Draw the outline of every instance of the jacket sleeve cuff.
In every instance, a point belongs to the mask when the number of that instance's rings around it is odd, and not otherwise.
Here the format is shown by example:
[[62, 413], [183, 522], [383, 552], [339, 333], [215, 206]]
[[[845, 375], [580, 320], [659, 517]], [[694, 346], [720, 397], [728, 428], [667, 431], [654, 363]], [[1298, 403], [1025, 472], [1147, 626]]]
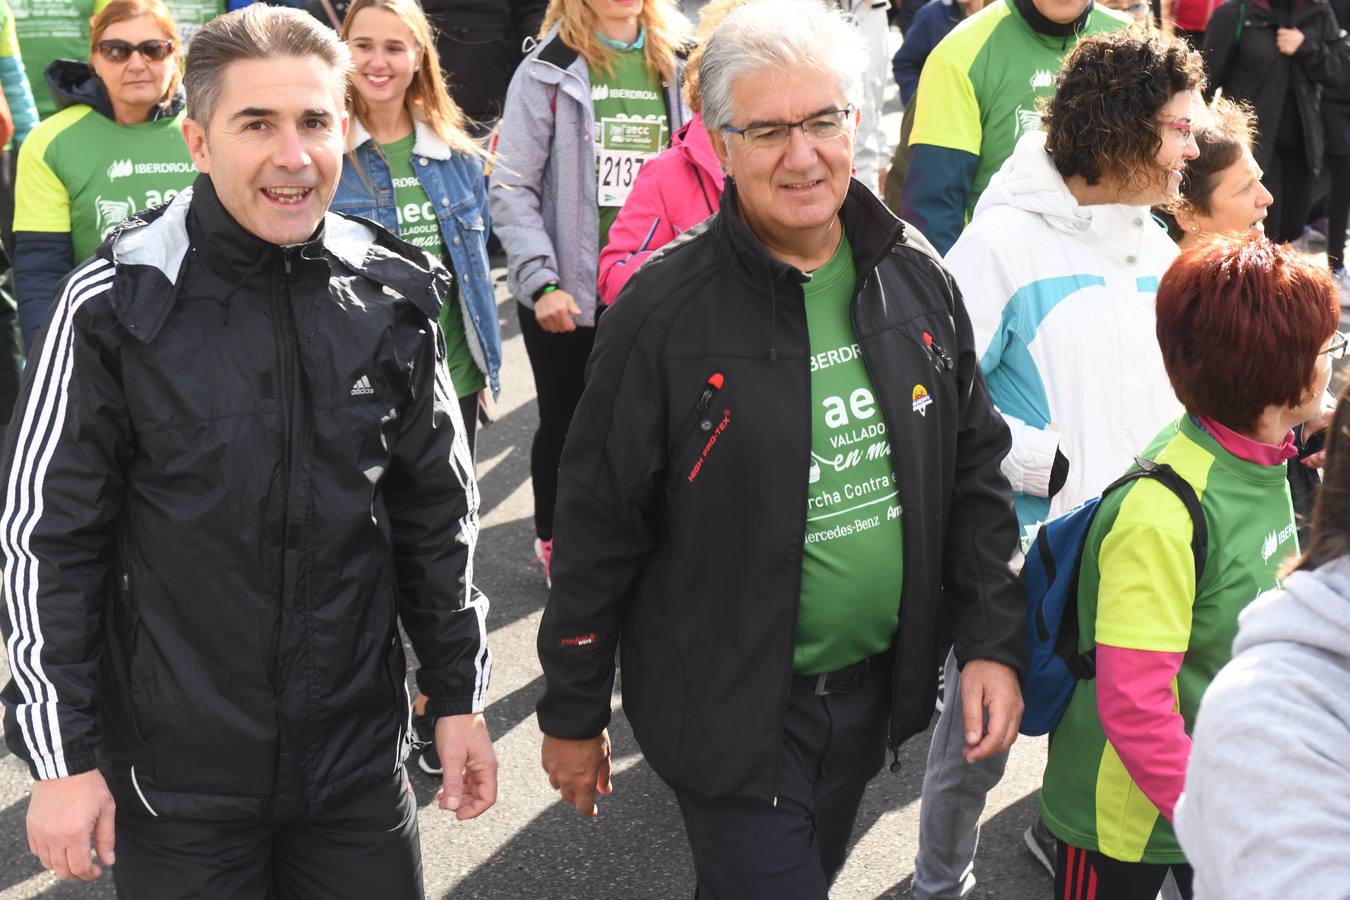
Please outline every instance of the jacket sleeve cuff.
[[425, 714], [428, 720], [433, 722], [441, 717], [479, 713], [483, 711], [482, 703], [475, 704], [472, 697], [428, 697]]
[[[65, 760], [65, 775], [60, 777], [75, 776], [93, 770], [97, 767], [97, 754], [94, 750], [85, 753], [74, 755], [66, 755]], [[28, 764], [30, 773], [35, 781], [54, 780], [57, 776], [43, 776], [30, 760]]]
[[534, 295], [549, 282], [559, 282], [558, 274], [552, 269], [546, 266], [541, 266], [532, 272], [522, 277], [520, 281], [521, 295], [515, 299], [528, 308], [533, 309], [535, 304]]
[[1015, 492], [1041, 497], [1050, 496], [1050, 488], [1055, 461], [1061, 438], [1057, 431], [1034, 427], [1008, 418], [1013, 440], [1012, 448], [1000, 467]]

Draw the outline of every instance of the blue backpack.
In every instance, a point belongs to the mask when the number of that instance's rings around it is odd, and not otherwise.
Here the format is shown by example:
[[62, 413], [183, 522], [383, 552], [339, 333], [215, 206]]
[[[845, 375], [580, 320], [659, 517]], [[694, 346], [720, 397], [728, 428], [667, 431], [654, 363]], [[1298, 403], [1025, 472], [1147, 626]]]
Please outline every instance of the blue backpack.
[[1022, 688], [1024, 707], [1019, 732], [1032, 737], [1050, 732], [1059, 724], [1078, 681], [1095, 677], [1095, 647], [1079, 653], [1078, 586], [1082, 554], [1088, 532], [1102, 499], [1118, 488], [1140, 478], [1153, 478], [1168, 487], [1185, 505], [1193, 523], [1192, 548], [1195, 561], [1197, 586], [1203, 573], [1207, 555], [1207, 525], [1200, 502], [1191, 485], [1167, 465], [1136, 456], [1136, 468], [1115, 480], [1097, 496], [1042, 525], [1028, 553], [1020, 576], [1026, 591], [1029, 662]]

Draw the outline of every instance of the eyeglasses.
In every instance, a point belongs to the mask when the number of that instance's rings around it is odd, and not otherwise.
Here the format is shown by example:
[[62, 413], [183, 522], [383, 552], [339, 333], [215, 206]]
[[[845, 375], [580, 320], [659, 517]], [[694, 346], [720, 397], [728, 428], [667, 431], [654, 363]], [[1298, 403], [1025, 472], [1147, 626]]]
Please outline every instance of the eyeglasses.
[[1346, 357], [1348, 349], [1350, 351], [1350, 338], [1340, 331], [1334, 332], [1328, 347], [1320, 352], [1320, 354], [1326, 354], [1333, 360], [1340, 360]]
[[101, 55], [111, 63], [120, 63], [128, 60], [133, 52], [138, 52], [146, 60], [155, 62], [162, 61], [175, 50], [174, 42], [166, 39], [148, 40], [135, 44], [119, 39], [109, 39], [97, 42], [96, 46]]
[[845, 108], [826, 111], [793, 123], [771, 123], [740, 129], [727, 124], [720, 127], [722, 131], [739, 135], [752, 150], [765, 149], [779, 149], [788, 145], [793, 129], [799, 129], [809, 141], [820, 142], [837, 139], [848, 132], [848, 123], [852, 120], [855, 107], [850, 103]]
[[1191, 119], [1186, 119], [1159, 117], [1155, 117], [1154, 122], [1157, 124], [1172, 128], [1185, 137], [1190, 137], [1193, 126]]

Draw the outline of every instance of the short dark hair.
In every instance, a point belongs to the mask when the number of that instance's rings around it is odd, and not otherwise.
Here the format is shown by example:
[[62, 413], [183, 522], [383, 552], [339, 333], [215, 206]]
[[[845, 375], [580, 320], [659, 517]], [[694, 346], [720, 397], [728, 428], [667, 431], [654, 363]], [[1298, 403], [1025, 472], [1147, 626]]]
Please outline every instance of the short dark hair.
[[1276, 245], [1257, 233], [1217, 235], [1181, 254], [1162, 277], [1156, 296], [1156, 329], [1165, 367], [1175, 394], [1189, 412], [1213, 419], [1234, 430], [1249, 430], [1269, 405], [1295, 406], [1306, 401], [1314, 381], [1317, 356], [1339, 323], [1339, 294], [1324, 266], [1285, 244]]
[[336, 97], [344, 98], [351, 65], [350, 53], [335, 31], [301, 10], [252, 2], [245, 7], [212, 19], [196, 33], [190, 46], [183, 79], [188, 116], [204, 127], [208, 126], [220, 93], [222, 73], [232, 62], [280, 57], [317, 57], [334, 72]]
[[1254, 132], [1254, 113], [1249, 105], [1219, 97], [1207, 108], [1205, 121], [1195, 131], [1199, 155], [1187, 163], [1180, 188], [1181, 199], [1193, 209], [1204, 215], [1210, 215], [1212, 211], [1210, 202], [1220, 174], [1241, 159], [1251, 148]]
[[1161, 133], [1155, 118], [1173, 96], [1204, 87], [1204, 68], [1200, 55], [1182, 40], [1155, 35], [1145, 36], [1129, 29], [1086, 37], [1070, 52], [1059, 73], [1055, 92], [1045, 106], [1042, 117], [1046, 132], [1046, 148], [1062, 177], [1081, 176], [1092, 186], [1106, 178], [1117, 180], [1127, 186], [1145, 186], [1157, 168], [1156, 156], [1161, 144]]

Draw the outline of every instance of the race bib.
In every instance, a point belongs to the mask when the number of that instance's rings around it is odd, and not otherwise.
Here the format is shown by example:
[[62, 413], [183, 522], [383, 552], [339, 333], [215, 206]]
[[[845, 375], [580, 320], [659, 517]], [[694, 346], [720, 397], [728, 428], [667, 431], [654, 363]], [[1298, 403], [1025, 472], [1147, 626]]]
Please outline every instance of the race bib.
[[597, 172], [598, 206], [603, 207], [622, 207], [643, 164], [660, 152], [663, 144], [664, 123], [659, 119], [632, 119], [619, 117], [601, 119], [601, 140], [597, 150]]

